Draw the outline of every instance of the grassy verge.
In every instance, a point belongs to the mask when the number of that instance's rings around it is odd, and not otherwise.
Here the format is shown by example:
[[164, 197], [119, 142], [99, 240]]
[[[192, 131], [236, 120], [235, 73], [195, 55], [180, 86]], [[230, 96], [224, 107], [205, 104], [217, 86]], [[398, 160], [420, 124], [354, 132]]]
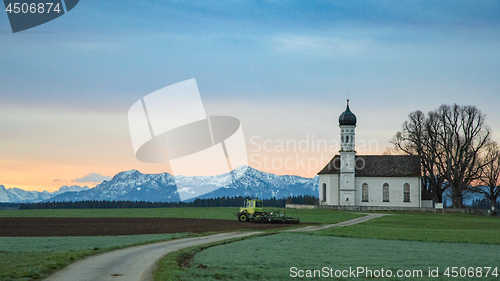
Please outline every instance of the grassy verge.
[[349, 237], [369, 238], [403, 240], [446, 242], [483, 243], [496, 244], [500, 244], [500, 219], [496, 217], [492, 217], [464, 214], [444, 214], [422, 213], [407, 213], [390, 215], [375, 219], [364, 223], [346, 227], [331, 228], [313, 233], [319, 235]]
[[55, 271], [61, 269], [70, 264], [85, 257], [125, 247], [150, 243], [186, 237], [196, 236], [194, 234], [184, 233], [177, 234], [141, 235], [119, 236], [71, 237], [0, 237], [0, 280], [11, 281], [40, 279], [46, 277]]
[[[499, 280], [493, 276], [485, 277], [486, 267], [500, 267], [498, 263], [498, 254], [500, 250], [500, 245], [484, 245], [478, 244], [405, 241], [304, 235], [298, 234], [278, 234], [269, 236], [255, 238], [214, 247], [208, 248], [194, 255], [189, 268], [182, 268], [177, 265], [168, 268], [169, 276], [156, 275], [156, 281], [163, 280], [290, 280], [300, 270], [319, 270], [315, 278], [297, 278], [301, 280], [319, 280], [323, 267], [334, 270], [347, 270], [360, 267], [374, 271], [384, 269], [386, 273], [389, 269], [394, 277], [398, 274], [398, 270], [402, 270], [403, 278], [390, 278], [393, 280], [450, 280], [444, 274], [447, 267], [473, 267], [475, 273], [479, 266], [483, 273], [482, 280]], [[167, 256], [159, 263], [160, 267], [170, 262], [181, 259], [187, 253], [177, 252], [177, 256]], [[378, 278], [367, 278], [366, 274], [361, 274], [354, 278], [334, 278], [334, 280], [370, 280]], [[438, 269], [439, 278], [429, 278], [430, 270]], [[413, 274], [408, 278], [404, 277], [404, 273]], [[301, 272], [307, 275], [307, 271]], [[421, 277], [417, 278], [414, 274]]]

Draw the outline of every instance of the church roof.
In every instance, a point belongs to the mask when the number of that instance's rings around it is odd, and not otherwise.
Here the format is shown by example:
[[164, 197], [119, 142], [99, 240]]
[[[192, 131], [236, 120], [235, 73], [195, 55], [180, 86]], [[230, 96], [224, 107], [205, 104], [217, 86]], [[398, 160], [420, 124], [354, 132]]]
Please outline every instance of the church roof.
[[[361, 155], [356, 157], [356, 177], [417, 177], [421, 176], [421, 168], [419, 156], [399, 155], [395, 156], [391, 155]], [[318, 173], [319, 175], [326, 174], [339, 174], [340, 170], [340, 155], [335, 155], [329, 163]]]
[[347, 100], [347, 105], [346, 109], [339, 117], [339, 124], [340, 126], [347, 125], [356, 125], [357, 121], [357, 119], [355, 115], [350, 111], [349, 104], [349, 100]]

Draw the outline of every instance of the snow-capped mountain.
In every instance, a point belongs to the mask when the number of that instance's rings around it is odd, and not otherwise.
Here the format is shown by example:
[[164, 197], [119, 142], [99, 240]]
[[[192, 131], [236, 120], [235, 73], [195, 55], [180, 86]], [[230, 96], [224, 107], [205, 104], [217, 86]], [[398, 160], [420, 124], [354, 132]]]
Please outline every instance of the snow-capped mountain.
[[[119, 173], [110, 180], [103, 182], [92, 189], [84, 190], [72, 190], [68, 192], [53, 194], [44, 191], [38, 195], [33, 195], [33, 200], [26, 200], [27, 196], [22, 199], [12, 198], [8, 200], [2, 200], [2, 191], [0, 187], [0, 202], [23, 202], [54, 201], [113, 200], [119, 201], [123, 200], [161, 202], [191, 201], [197, 198], [208, 198], [242, 196], [252, 196], [264, 199], [273, 197], [278, 198], [303, 195], [318, 196], [319, 177], [305, 178], [299, 176], [279, 175], [263, 172], [243, 165], [229, 173], [215, 176], [174, 176], [167, 173], [153, 174], [143, 174], [136, 170], [127, 171]], [[30, 193], [35, 193], [16, 189], [23, 192]]]
[[89, 190], [89, 187], [85, 186], [83, 187], [75, 185], [71, 186], [62, 186], [58, 191], [52, 192], [45, 191], [41, 192], [35, 191], [27, 191], [17, 188], [13, 188], [7, 189], [2, 185], [0, 185], [0, 202], [5, 203], [31, 202], [39, 202], [51, 198], [60, 194], [68, 192], [77, 191]]
[[[233, 197], [234, 196], [254, 196], [261, 199], [276, 198], [281, 198], [291, 196], [307, 195], [318, 196], [319, 177], [309, 178], [304, 178], [299, 176], [283, 175], [279, 175], [263, 172], [250, 167], [242, 166], [229, 173], [217, 176], [217, 179], [211, 179], [204, 177], [198, 177], [205, 181], [205, 184], [213, 183], [219, 187], [213, 191], [197, 197], [198, 198], [215, 198], [225, 196]], [[184, 186], [184, 182], [180, 181], [180, 186]]]
[[166, 202], [172, 202], [181, 201], [177, 192], [177, 188], [173, 176], [167, 173], [155, 174], [143, 174], [136, 170], [132, 170], [119, 173], [110, 180], [103, 182], [90, 190], [77, 192], [67, 192], [51, 198], [45, 201], [74, 201], [97, 200], [120, 201], [124, 200], [137, 201]]

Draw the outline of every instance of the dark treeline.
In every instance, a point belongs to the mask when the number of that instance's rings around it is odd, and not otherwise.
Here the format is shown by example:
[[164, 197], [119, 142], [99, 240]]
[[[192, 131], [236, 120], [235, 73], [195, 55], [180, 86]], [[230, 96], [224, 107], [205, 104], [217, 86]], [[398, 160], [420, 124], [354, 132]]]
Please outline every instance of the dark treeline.
[[[471, 206], [472, 208], [485, 209], [490, 209], [491, 205], [491, 201], [486, 199], [475, 199], [474, 201], [473, 199]], [[500, 207], [500, 202], [496, 202], [496, 209], [498, 210]]]
[[[244, 199], [252, 199], [249, 197], [226, 197], [203, 199], [197, 199], [191, 202], [157, 202], [135, 201], [99, 201], [95, 200], [71, 202], [54, 202], [26, 203], [16, 204], [19, 209], [86, 209], [109, 208], [154, 208], [177, 207], [238, 207], [243, 206]], [[292, 204], [305, 204], [312, 205], [317, 204], [319, 198], [312, 196], [305, 195], [307, 196], [297, 196], [280, 199], [272, 198], [263, 200], [264, 207], [285, 207], [285, 203]]]
[[6, 210], [19, 209], [20, 205], [20, 203], [0, 203], [0, 210]]

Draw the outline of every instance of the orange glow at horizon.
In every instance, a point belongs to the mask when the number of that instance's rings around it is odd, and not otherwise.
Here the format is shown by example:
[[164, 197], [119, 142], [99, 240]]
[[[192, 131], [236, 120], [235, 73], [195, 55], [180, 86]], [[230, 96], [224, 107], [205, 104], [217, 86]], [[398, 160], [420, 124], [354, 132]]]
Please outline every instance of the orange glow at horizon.
[[[127, 161], [122, 161], [118, 160], [114, 163], [106, 163], [106, 165], [97, 165], [93, 163], [72, 164], [55, 162], [46, 163], [37, 161], [35, 162], [0, 159], [0, 185], [4, 185], [6, 189], [13, 188], [18, 188], [29, 191], [42, 191], [46, 190], [50, 192], [56, 191], [64, 185], [70, 186], [72, 185], [87, 186], [91, 188], [100, 183], [98, 182], [78, 182], [74, 180], [92, 173], [97, 173], [105, 176], [112, 177], [118, 173], [134, 169], [146, 174], [150, 174], [167, 172], [171, 174], [170, 167], [168, 164], [150, 164], [141, 162], [131, 157], [127, 157]], [[333, 152], [327, 151], [310, 153], [300, 152], [264, 152], [260, 153], [248, 151], [248, 166], [264, 172], [280, 175], [295, 175], [310, 178], [314, 177], [331, 159], [338, 151]], [[372, 154], [378, 154], [386, 148], [380, 147], [378, 151], [366, 152], [357, 152], [361, 155]]]
[[61, 163], [38, 163], [30, 162], [10, 161], [4, 160], [0, 160], [0, 184], [8, 189], [13, 188], [19, 188], [28, 191], [42, 191], [46, 190], [50, 192], [56, 191], [64, 185], [69, 186], [75, 185], [93, 187], [101, 182], [77, 182], [76, 179], [81, 178], [91, 173], [97, 173], [105, 176], [112, 177], [118, 173], [134, 169], [138, 170], [142, 173], [159, 173], [168, 172], [168, 167], [164, 164], [146, 164], [138, 161], [131, 166], [124, 163], [112, 163], [108, 166], [80, 165]]

